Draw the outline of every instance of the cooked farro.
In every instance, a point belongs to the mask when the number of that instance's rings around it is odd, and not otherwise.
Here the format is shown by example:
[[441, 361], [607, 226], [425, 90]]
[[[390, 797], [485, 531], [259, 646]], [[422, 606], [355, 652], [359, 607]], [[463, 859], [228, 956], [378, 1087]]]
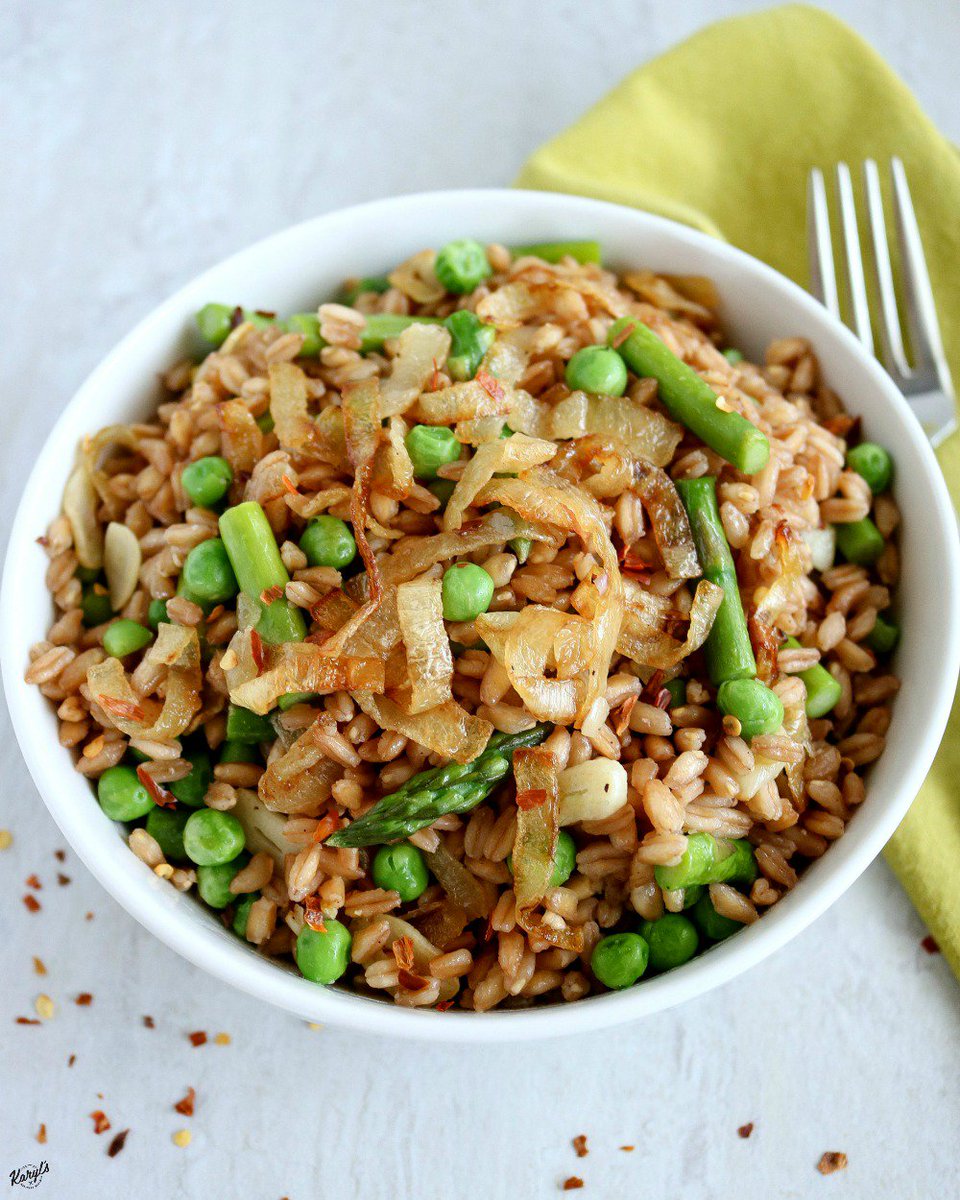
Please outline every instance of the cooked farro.
[[[714, 301], [704, 283], [634, 271], [622, 278], [598, 265], [460, 243], [416, 254], [376, 286], [350, 281], [343, 298], [286, 321], [211, 304], [198, 318], [214, 349], [201, 361], [172, 366], [154, 419], [87, 438], [44, 546], [54, 611], [47, 640], [31, 648], [25, 674], [57, 706], [59, 736], [111, 815], [127, 819], [129, 848], [173, 888], [198, 891], [257, 952], [294, 960], [306, 977], [408, 1005], [486, 1011], [572, 1001], [636, 981], [623, 957], [650, 943], [652, 969], [673, 967], [773, 906], [842, 832], [865, 795], [864, 771], [883, 752], [898, 684], [873, 633], [899, 575], [897, 503], [845, 464], [850, 423], [806, 340], [786, 336], [769, 345], [762, 367], [724, 350]], [[747, 621], [738, 625], [756, 669], [725, 674], [717, 665], [727, 593], [711, 583], [691, 505], [715, 490], [719, 538], [728, 544]], [[640, 322], [716, 395], [700, 440], [664, 366], [622, 376]], [[775, 719], [761, 728], [718, 702], [718, 684], [755, 675], [772, 693]], [[870, 566], [836, 560], [831, 525], [872, 519], [885, 547]], [[118, 659], [104, 653], [104, 633], [119, 620], [151, 626], [150, 644]], [[770, 449], [749, 468], [709, 431], [739, 422]], [[251, 511], [276, 544], [259, 553], [228, 527]], [[681, 931], [690, 951], [662, 958], [666, 930]]]

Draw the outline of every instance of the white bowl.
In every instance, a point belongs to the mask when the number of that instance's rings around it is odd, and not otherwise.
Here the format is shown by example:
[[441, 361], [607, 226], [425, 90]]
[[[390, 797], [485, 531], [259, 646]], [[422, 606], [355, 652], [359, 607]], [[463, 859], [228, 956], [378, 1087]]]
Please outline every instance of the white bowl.
[[[76, 852], [107, 889], [138, 921], [189, 960], [256, 996], [312, 1020], [358, 1030], [435, 1040], [488, 1042], [582, 1032], [641, 1017], [706, 991], [750, 968], [790, 940], [840, 896], [875, 857], [901, 820], [930, 767], [945, 726], [960, 663], [960, 577], [955, 520], [940, 471], [917, 421], [880, 366], [807, 294], [763, 264], [698, 232], [639, 211], [571, 196], [504, 190], [468, 190], [398, 197], [328, 214], [272, 236], [205, 272], [138, 325], [84, 383], [53, 429], [28, 482], [11, 533], [0, 608], [0, 648], [7, 699], [20, 745], [40, 794]], [[52, 609], [44, 583], [45, 557], [34, 541], [58, 511], [61, 493], [79, 438], [107, 424], [147, 418], [157, 398], [156, 377], [192, 344], [193, 313], [209, 299], [280, 311], [304, 310], [333, 295], [344, 277], [380, 272], [418, 250], [465, 235], [506, 243], [597, 237], [608, 265], [708, 275], [718, 284], [730, 342], [757, 356], [774, 337], [798, 334], [813, 341], [827, 381], [863, 420], [868, 437], [890, 447], [897, 461], [896, 494], [903, 513], [902, 580], [897, 601], [903, 630], [895, 666], [903, 681], [883, 756], [870, 772], [867, 798], [843, 837], [762, 920], [681, 968], [620, 993], [523, 1011], [478, 1014], [411, 1010], [311, 983], [251, 951], [198, 902], [161, 881], [127, 849], [121, 830], [101, 813], [89, 784], [73, 768], [71, 752], [59, 746], [54, 708], [22, 678], [29, 645], [45, 637]]]

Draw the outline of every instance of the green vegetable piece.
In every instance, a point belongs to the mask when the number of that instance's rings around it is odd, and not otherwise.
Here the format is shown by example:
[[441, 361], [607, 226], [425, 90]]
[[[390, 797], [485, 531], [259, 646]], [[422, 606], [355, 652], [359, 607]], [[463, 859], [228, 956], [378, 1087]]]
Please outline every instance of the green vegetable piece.
[[472, 239], [460, 239], [447, 243], [437, 254], [434, 266], [434, 271], [437, 279], [447, 292], [458, 294], [465, 294], [471, 292], [486, 278], [492, 274], [492, 269], [489, 263], [483, 245]]
[[514, 258], [529, 256], [537, 257], [549, 263], [556, 263], [567, 257], [571, 257], [581, 264], [600, 264], [602, 260], [599, 242], [587, 240], [579, 241], [574, 240], [537, 243], [511, 247], [511, 252]]
[[249, 861], [249, 855], [244, 852], [228, 863], [197, 867], [197, 889], [202, 900], [212, 908], [224, 909], [238, 898], [230, 890], [230, 884], [235, 876]]
[[469, 764], [450, 763], [415, 775], [395, 792], [382, 798], [359, 819], [335, 832], [326, 839], [325, 845], [339, 847], [359, 847], [395, 841], [407, 837], [445, 814], [469, 812], [489, 796], [511, 770], [513, 751], [522, 746], [540, 745], [552, 729], [551, 725], [539, 725], [515, 735], [494, 733], [483, 751]]
[[152, 641], [154, 636], [151, 630], [130, 619], [120, 619], [111, 624], [103, 634], [103, 650], [112, 657], [121, 658], [142, 649]]
[[691, 886], [722, 882], [749, 884], [756, 878], [757, 870], [753, 848], [745, 839], [719, 841], [708, 833], [693, 833], [688, 836], [686, 848], [680, 862], [673, 866], [656, 866], [654, 870], [655, 879], [661, 888], [672, 891]]
[[888, 655], [893, 651], [899, 641], [900, 633], [900, 628], [897, 624], [889, 622], [879, 614], [873, 628], [866, 638], [867, 645], [880, 655]]
[[259, 897], [259, 891], [248, 894], [241, 899], [236, 907], [232, 924], [233, 931], [238, 936], [245, 939], [250, 911], [254, 903]]
[[509, 540], [508, 547], [517, 559], [518, 565], [522, 565], [526, 563], [532, 548], [532, 540], [526, 537], [518, 537]]
[[283, 563], [273, 531], [261, 506], [253, 500], [227, 509], [219, 518], [219, 526], [225, 548], [240, 589], [261, 605], [261, 616], [256, 627], [263, 641], [272, 644], [305, 640], [306, 624], [302, 613], [283, 596], [265, 605], [260, 598], [263, 592], [275, 587], [284, 588], [289, 581], [289, 575]]
[[304, 340], [298, 355], [299, 358], [317, 357], [326, 344], [320, 333], [319, 319], [316, 313], [303, 312], [294, 314], [287, 318], [284, 324], [288, 332], [300, 334]]
[[[616, 320], [609, 330], [608, 343], [617, 349], [628, 367], [638, 376], [657, 378], [660, 397], [672, 417], [698, 436], [704, 443], [739, 470], [748, 475], [755, 474], [765, 466], [769, 457], [769, 443], [762, 431], [737, 413], [719, 407], [717, 394], [697, 372], [672, 353], [658, 337], [635, 317], [628, 316]], [[627, 329], [632, 331], [621, 341]]]
[[328, 515], [321, 515], [309, 521], [300, 539], [299, 546], [306, 556], [311, 567], [331, 567], [339, 569], [346, 567], [354, 560], [357, 550], [355, 540], [350, 526], [344, 520]]
[[171, 810], [155, 806], [147, 815], [146, 830], [158, 843], [166, 859], [172, 862], [186, 861], [187, 857], [184, 846], [183, 835], [185, 826], [190, 814], [181, 810]]
[[219, 762], [224, 764], [233, 763], [257, 763], [262, 759], [255, 743], [225, 740], [220, 748]]
[[317, 931], [304, 924], [297, 938], [295, 949], [295, 960], [302, 975], [312, 982], [324, 985], [332, 984], [344, 974], [348, 967], [352, 938], [347, 928], [336, 919], [325, 919], [325, 931]]
[[183, 756], [191, 765], [191, 770], [184, 778], [174, 781], [167, 785], [169, 790], [179, 802], [192, 808], [198, 808], [202, 805], [207, 791], [213, 781], [213, 769], [209, 754], [204, 748], [186, 752]]
[[[842, 689], [840, 684], [825, 667], [818, 663], [806, 670], [798, 673], [798, 677], [804, 684], [806, 691], [805, 711], [807, 716], [812, 719], [822, 718], [833, 709], [841, 697]], [[788, 637], [783, 644], [786, 648], [801, 649], [801, 644], [796, 638]]]
[[89, 584], [100, 580], [101, 574], [100, 569], [77, 566], [74, 572], [74, 576], [84, 584]]
[[749, 742], [754, 736], [773, 733], [782, 725], [784, 713], [783, 704], [777, 695], [757, 679], [737, 679], [726, 681], [720, 685], [717, 696], [717, 706], [723, 714], [733, 716], [740, 722], [741, 728], [740, 736]]
[[858, 521], [834, 525], [837, 547], [848, 562], [863, 566], [871, 565], [877, 561], [885, 549], [884, 538], [874, 523], [868, 516]]
[[419, 849], [408, 841], [381, 847], [374, 857], [372, 871], [374, 881], [381, 889], [397, 891], [404, 904], [418, 898], [428, 886], [429, 875], [423, 855]]
[[621, 355], [615, 350], [603, 345], [591, 345], [578, 350], [570, 359], [565, 368], [565, 381], [571, 390], [611, 396], [623, 396], [628, 380], [627, 368]]
[[340, 302], [348, 306], [353, 306], [360, 295], [367, 293], [382, 294], [390, 290], [391, 285], [387, 276], [369, 276], [354, 280], [348, 280], [341, 292]]
[[232, 600], [238, 592], [238, 582], [224, 543], [220, 538], [212, 538], [200, 543], [189, 552], [182, 567], [177, 593], [205, 607]]
[[691, 915], [694, 922], [702, 935], [711, 942], [720, 942], [744, 927], [741, 924], [717, 913], [708, 892], [702, 895], [693, 907]]
[[738, 349], [730, 347], [722, 351], [723, 355], [731, 365], [736, 365], [744, 360], [744, 354]]
[[874, 494], [882, 493], [889, 487], [893, 476], [893, 459], [885, 448], [873, 442], [864, 442], [848, 451], [846, 459], [847, 466], [865, 479]]
[[600, 939], [594, 949], [590, 964], [592, 972], [599, 982], [612, 990], [621, 990], [635, 984], [645, 972], [649, 957], [649, 949], [647, 943], [639, 934], [626, 932], [607, 936]]
[[256, 744], [274, 740], [277, 734], [268, 715], [259, 715], [238, 705], [230, 704], [228, 708], [226, 731], [227, 740], [252, 744]]
[[295, 706], [302, 703], [309, 703], [319, 698], [316, 693], [306, 692], [295, 692], [285, 694], [278, 699], [278, 708], [282, 711], [286, 711]]
[[388, 313], [381, 313], [368, 315], [361, 337], [360, 353], [364, 354], [383, 350], [385, 341], [398, 337], [406, 328], [415, 323], [424, 323], [439, 324], [443, 323], [442, 318], [434, 317], [411, 316]]
[[677, 677], [666, 682], [664, 685], [670, 696], [669, 708], [679, 707], [686, 704], [687, 681], [681, 677]]
[[715, 478], [707, 477], [677, 481], [676, 487], [689, 517], [693, 537], [704, 578], [722, 587], [724, 595], [706, 643], [705, 652], [709, 674], [714, 684], [718, 685], [728, 680], [756, 677], [756, 663], [741, 600], [734, 561], [723, 529], [717, 503]]
[[440, 479], [435, 479], [427, 485], [429, 491], [433, 493], [440, 502], [442, 507], [446, 506], [456, 486], [454, 480]]
[[473, 379], [485, 355], [495, 340], [496, 330], [492, 325], [482, 324], [476, 314], [468, 310], [459, 310], [449, 315], [444, 322], [451, 334], [451, 348], [447, 359], [446, 370], [452, 379], [461, 382]]
[[[565, 830], [560, 830], [558, 836], [553, 855], [553, 868], [549, 882], [551, 888], [562, 886], [571, 877], [576, 865], [576, 845], [571, 835]], [[505, 859], [508, 869], [513, 875], [512, 853]]]
[[147, 814], [155, 806], [148, 790], [141, 782], [134, 768], [126, 765], [118, 765], [108, 768], [97, 780], [97, 795], [100, 806], [106, 816], [115, 821], [131, 822]]
[[432, 480], [437, 478], [437, 467], [457, 461], [460, 456], [461, 446], [451, 429], [441, 426], [414, 425], [406, 434], [405, 445], [411, 459], [415, 476], [422, 480]]
[[207, 808], [202, 808], [191, 813], [183, 828], [183, 841], [185, 853], [191, 861], [200, 866], [218, 865], [232, 861], [245, 847], [245, 836], [243, 827], [238, 819], [230, 813]]
[[109, 596], [106, 592], [98, 592], [93, 585], [82, 588], [81, 610], [84, 625], [90, 628], [103, 624], [110, 620], [114, 614], [110, 603]]
[[275, 422], [273, 417], [268, 410], [255, 419], [258, 427], [265, 435], [271, 433], [275, 427]]
[[684, 889], [683, 908], [686, 910], [692, 908], [699, 900], [704, 893], [705, 889], [704, 885], [695, 885]]
[[207, 456], [189, 463], [183, 468], [181, 479], [184, 489], [193, 504], [206, 508], [211, 508], [226, 496], [233, 481], [233, 471], [225, 459], [219, 456]]
[[156, 633], [160, 623], [169, 623], [169, 618], [167, 610], [167, 602], [162, 599], [152, 599], [148, 608], [147, 621], [150, 628]]
[[696, 927], [690, 919], [680, 914], [667, 913], [655, 921], [645, 921], [640, 928], [640, 934], [649, 946], [649, 967], [656, 971], [666, 971], [682, 965], [696, 955], [699, 944], [699, 939]]
[[487, 611], [492, 600], [495, 587], [492, 577], [480, 566], [472, 563], [459, 563], [451, 566], [444, 572], [441, 589], [443, 615], [446, 620], [456, 622], [470, 621]]
[[231, 331], [234, 311], [233, 307], [224, 304], [208, 303], [196, 313], [196, 321], [201, 337], [212, 346], [219, 346], [224, 342]]

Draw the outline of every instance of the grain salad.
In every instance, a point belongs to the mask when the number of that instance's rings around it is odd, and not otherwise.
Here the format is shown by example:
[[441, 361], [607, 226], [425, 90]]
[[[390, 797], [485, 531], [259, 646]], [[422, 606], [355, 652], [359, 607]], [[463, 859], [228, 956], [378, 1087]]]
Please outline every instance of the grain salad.
[[150, 421], [108, 427], [85, 439], [43, 544], [55, 616], [46, 640], [32, 647], [26, 675], [56, 707], [60, 739], [139, 859], [172, 888], [193, 892], [240, 938], [319, 985], [336, 985], [407, 1006], [482, 1011], [580, 999], [675, 969], [758, 919], [841, 834], [864, 798], [868, 766], [881, 755], [899, 682], [889, 663], [900, 633], [892, 609], [899, 568], [892, 462], [821, 378], [814, 347], [796, 336], [774, 341], [758, 364], [727, 344], [710, 280], [607, 268], [593, 241], [506, 248], [463, 239], [416, 254], [384, 276], [348, 280], [336, 300], [291, 317], [211, 302], [197, 316], [203, 350], [166, 372], [163, 395]]

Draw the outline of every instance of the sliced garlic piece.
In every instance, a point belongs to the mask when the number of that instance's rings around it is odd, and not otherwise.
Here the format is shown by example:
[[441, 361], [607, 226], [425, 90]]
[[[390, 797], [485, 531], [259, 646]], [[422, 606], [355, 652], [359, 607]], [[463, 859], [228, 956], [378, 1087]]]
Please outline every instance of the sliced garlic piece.
[[71, 526], [75, 551], [80, 565], [89, 569], [99, 569], [103, 562], [103, 538], [96, 515], [98, 499], [93, 483], [82, 461], [76, 467], [68, 479], [63, 496], [63, 511]]
[[287, 817], [266, 808], [260, 800], [257, 792], [251, 789], [237, 788], [237, 803], [231, 811], [243, 825], [246, 838], [246, 849], [252, 853], [264, 851], [272, 855], [282, 870], [284, 854], [298, 853], [301, 848], [286, 839], [283, 832]]
[[127, 525], [111, 521], [107, 527], [104, 543], [103, 562], [112, 610], [118, 612], [124, 607], [137, 587], [142, 559], [142, 554], [138, 538]]
[[785, 762], [772, 760], [757, 755], [754, 768], [736, 776], [739, 785], [738, 800], [747, 800], [752, 799], [764, 784], [776, 778], [785, 767]]
[[619, 762], [604, 758], [597, 758], [565, 769], [558, 776], [559, 804], [559, 824], [563, 826], [579, 822], [603, 820], [617, 812], [627, 802], [628, 774]]

